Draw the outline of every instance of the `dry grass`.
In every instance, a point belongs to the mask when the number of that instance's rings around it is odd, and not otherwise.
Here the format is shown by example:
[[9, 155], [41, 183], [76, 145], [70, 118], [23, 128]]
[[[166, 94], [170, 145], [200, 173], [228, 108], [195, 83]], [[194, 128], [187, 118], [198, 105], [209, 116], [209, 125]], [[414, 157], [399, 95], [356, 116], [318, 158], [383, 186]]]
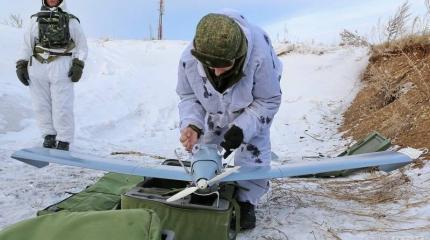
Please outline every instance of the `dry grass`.
[[358, 32], [352, 32], [345, 29], [344, 30], [344, 31], [340, 33], [341, 41], [340, 45], [343, 46], [352, 46], [356, 47], [365, 46], [370, 46], [370, 43], [363, 37], [358, 34]]
[[372, 46], [373, 54], [394, 54], [402, 50], [407, 51], [410, 46], [420, 45], [425, 47], [430, 45], [430, 0], [424, 0], [428, 12], [425, 16], [415, 16], [410, 24], [411, 13], [410, 15], [410, 6], [408, 0], [400, 6], [395, 14], [391, 17], [389, 19], [385, 26], [381, 27], [381, 22], [378, 23], [378, 28], [383, 30], [383, 34], [385, 38], [379, 38], [380, 43]]
[[391, 17], [390, 18], [387, 25], [385, 29], [386, 38], [387, 40], [387, 44], [389, 44], [393, 41], [403, 37], [406, 32], [406, 26], [407, 22], [410, 17], [410, 12], [409, 14], [410, 6], [407, 0], [406, 2], [401, 5], [395, 14]]
[[405, 186], [411, 182], [408, 176], [400, 172], [398, 173], [368, 179], [360, 180], [338, 181], [331, 182], [325, 186], [329, 195], [336, 199], [346, 201], [353, 201], [365, 204], [371, 204], [369, 205], [391, 202], [396, 200], [400, 200], [403, 196], [408, 195], [409, 188]]
[[[272, 180], [272, 190], [268, 195], [268, 200], [258, 208], [263, 209], [265, 217], [263, 221], [275, 229], [283, 229], [290, 224], [286, 219], [302, 217], [300, 209], [317, 209], [319, 215], [323, 214], [329, 218], [334, 215], [343, 218], [354, 219], [350, 221], [375, 221], [379, 223], [374, 226], [365, 224], [356, 228], [348, 228], [348, 225], [344, 226], [333, 225], [332, 221], [325, 221], [305, 215], [303, 224], [312, 224], [318, 236], [323, 236], [327, 239], [342, 239], [340, 234], [352, 232], [366, 232], [373, 233], [380, 232], [395, 233], [397, 229], [404, 231], [426, 231], [429, 226], [424, 225], [412, 228], [397, 228], [409, 222], [420, 221], [425, 222], [426, 216], [410, 215], [411, 209], [423, 207], [430, 203], [430, 198], [427, 193], [429, 189], [422, 189], [413, 185], [409, 177], [401, 171], [397, 171], [390, 174], [382, 174], [378, 172], [372, 172], [364, 179], [347, 179], [343, 178], [327, 179], [297, 178], [276, 180]], [[269, 239], [287, 239], [286, 234], [277, 231], [276, 238], [266, 238]], [[282, 217], [277, 215], [282, 210]]]
[[430, 74], [430, 23], [430, 0], [424, 0], [428, 11], [427, 15], [414, 18], [412, 24], [408, 25], [409, 13], [409, 5], [406, 1], [390, 19], [384, 28], [386, 37], [382, 43], [371, 46], [371, 53], [370, 62], [363, 76], [363, 80], [366, 84], [345, 114], [345, 121], [340, 131], [346, 131], [347, 138], [351, 136], [355, 139], [360, 139], [372, 131], [378, 131], [392, 140], [396, 145], [409, 146], [416, 148], [430, 148], [430, 123]]
[[391, 16], [386, 24], [382, 24], [380, 19], [378, 23], [376, 32], [380, 35], [379, 42], [372, 46], [373, 52], [378, 54], [394, 52], [397, 52], [402, 49], [407, 49], [408, 46], [412, 46], [420, 44], [423, 45], [430, 45], [430, 40], [429, 36], [430, 32], [430, 0], [423, 0], [427, 9], [427, 13], [423, 16], [415, 16], [411, 22], [410, 5], [408, 1], [407, 1], [401, 5], [393, 16]]
[[428, 48], [430, 45], [430, 35], [410, 35], [403, 38], [393, 41], [389, 43], [385, 42], [381, 44], [373, 45], [371, 48], [372, 52], [376, 57], [381, 56], [389, 56], [397, 54], [402, 50], [408, 52], [412, 50], [410, 46], [421, 46], [424, 48]]
[[344, 201], [353, 201], [362, 204], [368, 205], [381, 204], [400, 200], [408, 196], [410, 180], [408, 176], [401, 172], [393, 174], [383, 175], [361, 180], [348, 180], [342, 179], [338, 180], [308, 179], [290, 179], [287, 183], [298, 182], [305, 182], [309, 185], [318, 184], [317, 188], [304, 187], [300, 189], [284, 187], [286, 183], [281, 180], [276, 180], [272, 181], [272, 188], [275, 193], [269, 197], [272, 204], [286, 206], [293, 208], [305, 207], [310, 205], [314, 206], [315, 202], [311, 204], [304, 201], [303, 195], [310, 196], [316, 196], [328, 199], [334, 199]]
[[430, 70], [429, 62], [430, 58], [428, 54], [430, 51], [430, 36], [409, 36], [408, 38], [400, 40], [390, 46], [386, 45], [381, 45], [374, 48], [370, 61], [373, 63], [381, 59], [384, 61], [390, 58], [397, 58], [397, 65], [391, 66], [384, 64], [370, 64], [369, 75], [372, 81], [380, 85], [375, 88], [380, 89], [383, 94], [386, 102], [384, 106], [392, 102], [400, 97], [402, 80], [411, 75], [415, 75], [414, 77], [417, 81], [417, 88], [430, 99], [430, 87], [428, 81], [428, 73]]

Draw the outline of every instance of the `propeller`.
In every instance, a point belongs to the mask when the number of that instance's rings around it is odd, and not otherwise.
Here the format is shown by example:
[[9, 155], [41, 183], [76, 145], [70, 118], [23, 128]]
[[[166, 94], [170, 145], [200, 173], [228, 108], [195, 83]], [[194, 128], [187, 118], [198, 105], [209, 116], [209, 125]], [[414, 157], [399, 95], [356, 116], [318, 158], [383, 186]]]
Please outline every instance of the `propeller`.
[[220, 181], [224, 178], [237, 171], [240, 167], [241, 166], [235, 166], [237, 167], [229, 168], [220, 174], [209, 180], [203, 179], [198, 180], [196, 184], [198, 186], [189, 187], [181, 191], [167, 199], [166, 202], [171, 202], [176, 201], [185, 197], [195, 192], [199, 189], [205, 190], [208, 186], [211, 186]]
[[220, 181], [224, 178], [232, 174], [233, 173], [237, 172], [240, 167], [241, 166], [236, 166], [232, 168], [225, 168], [225, 169], [221, 174], [217, 175], [206, 183], [208, 184], [206, 185], [211, 186], [216, 183]]
[[199, 189], [199, 188], [195, 186], [193, 187], [189, 187], [179, 192], [166, 200], [166, 202], [171, 202], [176, 201], [185, 197], [193, 193]]

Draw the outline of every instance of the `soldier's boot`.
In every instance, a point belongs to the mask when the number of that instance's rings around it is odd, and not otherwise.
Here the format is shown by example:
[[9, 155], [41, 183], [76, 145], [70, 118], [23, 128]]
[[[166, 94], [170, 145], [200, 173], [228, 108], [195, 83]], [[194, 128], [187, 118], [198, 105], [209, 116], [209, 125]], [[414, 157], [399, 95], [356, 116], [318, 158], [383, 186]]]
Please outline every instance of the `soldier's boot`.
[[46, 135], [44, 139], [43, 146], [45, 148], [56, 148], [56, 135]]
[[69, 151], [69, 145], [71, 145], [67, 142], [65, 142], [59, 141], [57, 147], [58, 150]]
[[238, 203], [240, 207], [240, 226], [241, 230], [246, 230], [255, 228], [256, 224], [255, 206], [248, 202], [238, 202]]

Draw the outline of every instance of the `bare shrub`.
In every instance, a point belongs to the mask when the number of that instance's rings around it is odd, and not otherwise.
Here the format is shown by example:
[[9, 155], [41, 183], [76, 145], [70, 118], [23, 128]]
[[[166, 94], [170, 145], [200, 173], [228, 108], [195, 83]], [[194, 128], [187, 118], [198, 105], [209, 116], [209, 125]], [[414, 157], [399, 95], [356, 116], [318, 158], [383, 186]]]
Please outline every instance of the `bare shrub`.
[[409, 189], [404, 187], [406, 185], [410, 185], [410, 180], [408, 176], [401, 172], [385, 175], [369, 179], [359, 180], [337, 181], [333, 181], [323, 186], [328, 190], [329, 195], [337, 199], [342, 200], [356, 201], [357, 202], [371, 204], [386, 203], [405, 198], [404, 195], [408, 193]]
[[11, 14], [8, 19], [2, 21], [1, 24], [9, 26], [16, 28], [22, 28], [23, 26], [23, 21], [22, 17], [18, 14]]
[[341, 41], [340, 46], [353, 46], [357, 47], [364, 46], [368, 46], [370, 45], [368, 41], [363, 37], [358, 34], [358, 32], [354, 32], [354, 33], [345, 29], [340, 33]]
[[402, 37], [403, 37], [406, 31], [406, 25], [408, 20], [410, 16], [409, 9], [410, 11], [410, 6], [408, 1], [407, 1], [401, 5], [398, 9], [394, 16], [390, 17], [390, 18], [387, 25], [385, 30], [387, 42], [389, 43]]
[[376, 66], [372, 64], [369, 69], [369, 79], [376, 90], [377, 90], [378, 94], [377, 94], [379, 101], [375, 101], [375, 108], [378, 109], [382, 108], [390, 104], [399, 98], [401, 94], [399, 91], [399, 86], [396, 82], [396, 79], [400, 77], [395, 74], [385, 71], [385, 68], [380, 66]]

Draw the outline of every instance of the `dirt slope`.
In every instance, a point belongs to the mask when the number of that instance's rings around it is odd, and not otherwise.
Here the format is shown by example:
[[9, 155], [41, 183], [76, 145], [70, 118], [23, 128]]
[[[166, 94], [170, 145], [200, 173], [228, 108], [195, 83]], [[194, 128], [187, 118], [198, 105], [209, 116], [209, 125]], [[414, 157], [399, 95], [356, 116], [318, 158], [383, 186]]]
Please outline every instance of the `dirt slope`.
[[369, 65], [363, 76], [364, 87], [353, 102], [351, 106], [344, 115], [345, 119], [344, 123], [340, 130], [346, 132], [345, 137], [352, 136], [356, 141], [375, 129], [392, 140], [396, 145], [430, 149], [430, 41], [428, 37], [419, 42], [396, 44], [389, 46], [380, 46], [372, 49]]

